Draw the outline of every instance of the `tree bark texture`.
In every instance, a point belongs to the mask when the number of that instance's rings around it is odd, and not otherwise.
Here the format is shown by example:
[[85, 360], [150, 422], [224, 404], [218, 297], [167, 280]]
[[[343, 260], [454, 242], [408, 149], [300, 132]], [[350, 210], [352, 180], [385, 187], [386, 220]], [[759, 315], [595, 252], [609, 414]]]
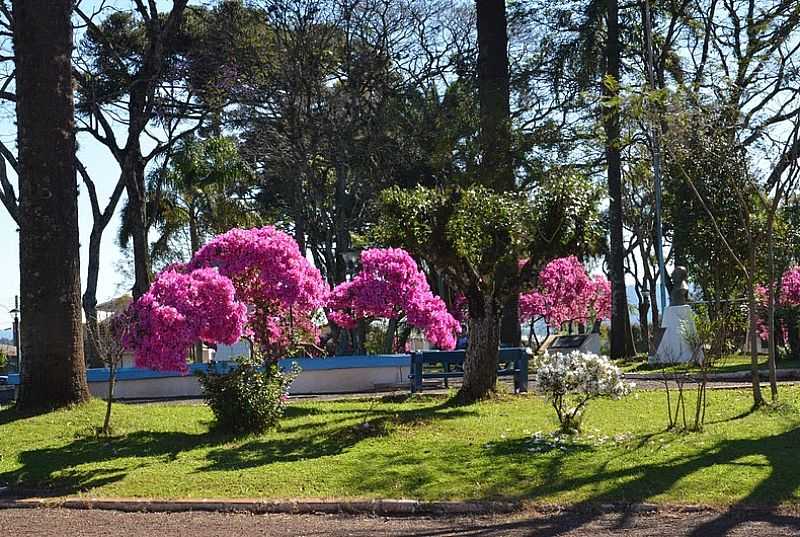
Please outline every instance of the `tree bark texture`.
[[464, 382], [455, 399], [459, 403], [468, 404], [486, 397], [495, 392], [497, 377], [497, 368], [499, 341], [499, 319], [498, 310], [492, 300], [479, 300], [484, 303], [479, 308], [470, 307], [469, 332], [469, 341], [464, 362]]
[[507, 24], [505, 4], [505, 0], [476, 0], [477, 16], [478, 60], [478, 83], [480, 118], [480, 142], [482, 153], [481, 177], [479, 182], [490, 188], [500, 191], [513, 190], [515, 186], [511, 158], [510, 101]]
[[15, 0], [13, 4], [16, 69], [20, 199], [20, 263], [22, 381], [17, 405], [24, 409], [61, 407], [86, 401], [89, 397], [85, 373], [81, 308], [77, 183], [75, 161], [74, 112], [71, 55], [73, 49], [72, 0]]
[[[607, 140], [606, 153], [608, 169], [609, 212], [610, 230], [610, 246], [609, 265], [612, 288], [612, 313], [610, 339], [610, 352], [613, 359], [631, 357], [634, 353], [631, 336], [626, 327], [628, 320], [628, 305], [625, 286], [622, 188], [620, 138], [620, 122], [618, 106], [614, 104], [605, 112], [604, 127]], [[618, 86], [620, 79], [620, 51], [618, 17], [618, 0], [607, 0], [607, 22], [608, 26], [606, 56], [607, 63], [606, 70], [607, 77], [614, 80], [603, 82], [604, 97], [611, 102], [618, 97]]]

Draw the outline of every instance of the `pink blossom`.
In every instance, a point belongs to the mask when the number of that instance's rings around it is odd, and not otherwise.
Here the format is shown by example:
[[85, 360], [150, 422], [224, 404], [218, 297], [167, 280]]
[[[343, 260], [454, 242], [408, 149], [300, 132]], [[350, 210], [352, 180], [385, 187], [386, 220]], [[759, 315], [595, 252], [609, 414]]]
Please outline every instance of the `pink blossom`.
[[422, 329], [429, 341], [441, 348], [452, 349], [456, 343], [455, 335], [460, 331], [460, 324], [448, 311], [444, 301], [432, 293], [424, 274], [418, 268], [416, 263], [404, 249], [366, 249], [361, 255], [361, 271], [352, 281], [343, 283], [334, 288], [330, 296], [328, 317], [337, 324], [346, 328], [353, 328], [360, 319], [377, 318], [398, 318], [404, 315], [410, 325]]
[[597, 275], [594, 279], [595, 296], [593, 304], [594, 313], [596, 318], [603, 320], [611, 318], [612, 298], [612, 290], [610, 281], [602, 275]]
[[186, 354], [191, 345], [199, 339], [208, 343], [234, 344], [239, 339], [246, 321], [247, 306], [235, 299], [235, 291], [231, 281], [213, 269], [200, 269], [185, 273], [170, 269], [160, 273], [147, 293], [131, 306], [133, 325], [126, 338], [125, 345], [134, 350], [136, 366], [159, 370], [187, 371]]
[[298, 312], [307, 312], [323, 306], [327, 297], [328, 289], [318, 270], [310, 264], [300, 251], [296, 241], [285, 233], [271, 226], [261, 228], [247, 229], [234, 229], [216, 237], [198, 251], [189, 264], [189, 268], [216, 267], [221, 274], [233, 280], [237, 290], [237, 297], [249, 304], [257, 302], [274, 302], [286, 309], [292, 308]]
[[234, 229], [213, 239], [185, 265], [174, 265], [159, 274], [150, 290], [132, 305], [136, 326], [127, 346], [135, 351], [137, 365], [154, 369], [186, 371], [186, 355], [191, 345], [199, 340], [209, 343], [233, 344], [243, 335], [251, 336], [263, 354], [277, 358], [294, 343], [297, 335], [313, 339], [318, 338], [318, 330], [310, 320], [312, 313], [325, 303], [329, 290], [320, 274], [301, 253], [297, 244], [291, 237], [271, 226], [255, 229]]
[[781, 294], [780, 301], [783, 305], [792, 306], [796, 306], [800, 305], [800, 267], [795, 266], [789, 269], [783, 274], [781, 282]]
[[549, 263], [539, 272], [537, 289], [520, 295], [520, 320], [525, 321], [542, 317], [551, 327], [559, 327], [564, 323], [572, 321], [586, 323], [593, 316], [597, 319], [606, 319], [610, 317], [611, 301], [611, 287], [607, 279], [601, 276], [591, 279], [582, 263], [574, 256], [555, 259]]
[[[776, 306], [781, 306], [790, 308], [800, 306], [800, 267], [796, 266], [785, 271], [781, 278], [781, 286], [780, 295], [776, 297]], [[756, 330], [760, 339], [767, 342], [769, 336], [769, 328], [766, 320], [768, 303], [768, 289], [765, 285], [757, 284], [754, 289], [755, 297], [759, 312], [759, 314], [756, 318]], [[788, 336], [788, 330], [784, 321], [780, 321], [778, 327], [781, 331], [785, 341]]]

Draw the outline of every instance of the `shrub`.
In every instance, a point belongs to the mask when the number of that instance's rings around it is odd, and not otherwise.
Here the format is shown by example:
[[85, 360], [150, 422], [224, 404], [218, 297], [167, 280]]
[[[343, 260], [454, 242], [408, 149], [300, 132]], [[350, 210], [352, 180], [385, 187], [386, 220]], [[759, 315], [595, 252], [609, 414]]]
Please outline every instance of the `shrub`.
[[551, 354], [540, 357], [537, 361], [536, 381], [539, 389], [556, 411], [562, 431], [573, 433], [579, 431], [583, 414], [589, 401], [596, 398], [605, 396], [617, 399], [628, 394], [633, 386], [623, 381], [620, 369], [612, 364], [608, 358], [589, 353], [574, 351], [568, 354]]
[[237, 360], [238, 367], [227, 373], [210, 372], [206, 374], [200, 373], [200, 380], [205, 400], [212, 410], [216, 419], [215, 429], [238, 434], [259, 433], [275, 427], [285, 411], [288, 389], [299, 372], [299, 368], [295, 363], [289, 372], [282, 371], [275, 362], [264, 367], [263, 359], [254, 353], [253, 357], [242, 357]]

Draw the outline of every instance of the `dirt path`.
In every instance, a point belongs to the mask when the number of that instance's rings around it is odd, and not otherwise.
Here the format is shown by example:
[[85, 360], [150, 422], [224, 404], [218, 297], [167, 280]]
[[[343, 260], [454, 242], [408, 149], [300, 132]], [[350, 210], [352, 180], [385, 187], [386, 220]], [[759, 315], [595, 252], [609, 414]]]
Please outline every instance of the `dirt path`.
[[249, 537], [311, 537], [334, 536], [369, 537], [386, 536], [431, 537], [494, 537], [498, 536], [531, 537], [559, 536], [580, 537], [600, 537], [623, 535], [631, 537], [660, 536], [690, 536], [705, 537], [728, 536], [795, 536], [800, 534], [800, 518], [773, 513], [739, 512], [733, 514], [710, 512], [668, 512], [633, 514], [591, 514], [567, 513], [544, 515], [529, 514], [499, 517], [461, 518], [394, 518], [321, 515], [262, 515], [195, 513], [122, 513], [118, 512], [50, 509], [0, 509], [0, 533], [11, 536], [96, 537], [116, 536], [133, 537], [209, 537], [226, 536]]

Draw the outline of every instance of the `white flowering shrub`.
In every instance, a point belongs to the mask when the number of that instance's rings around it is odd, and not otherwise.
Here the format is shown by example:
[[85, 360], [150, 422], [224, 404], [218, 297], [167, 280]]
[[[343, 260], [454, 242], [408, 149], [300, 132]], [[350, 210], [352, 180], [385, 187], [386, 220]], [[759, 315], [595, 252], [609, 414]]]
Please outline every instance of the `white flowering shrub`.
[[574, 351], [568, 354], [551, 354], [542, 356], [537, 359], [536, 381], [539, 390], [552, 405], [556, 411], [562, 431], [571, 433], [580, 431], [581, 419], [589, 401], [599, 397], [609, 397], [618, 399], [630, 393], [634, 385], [624, 381], [620, 370], [607, 357]]

